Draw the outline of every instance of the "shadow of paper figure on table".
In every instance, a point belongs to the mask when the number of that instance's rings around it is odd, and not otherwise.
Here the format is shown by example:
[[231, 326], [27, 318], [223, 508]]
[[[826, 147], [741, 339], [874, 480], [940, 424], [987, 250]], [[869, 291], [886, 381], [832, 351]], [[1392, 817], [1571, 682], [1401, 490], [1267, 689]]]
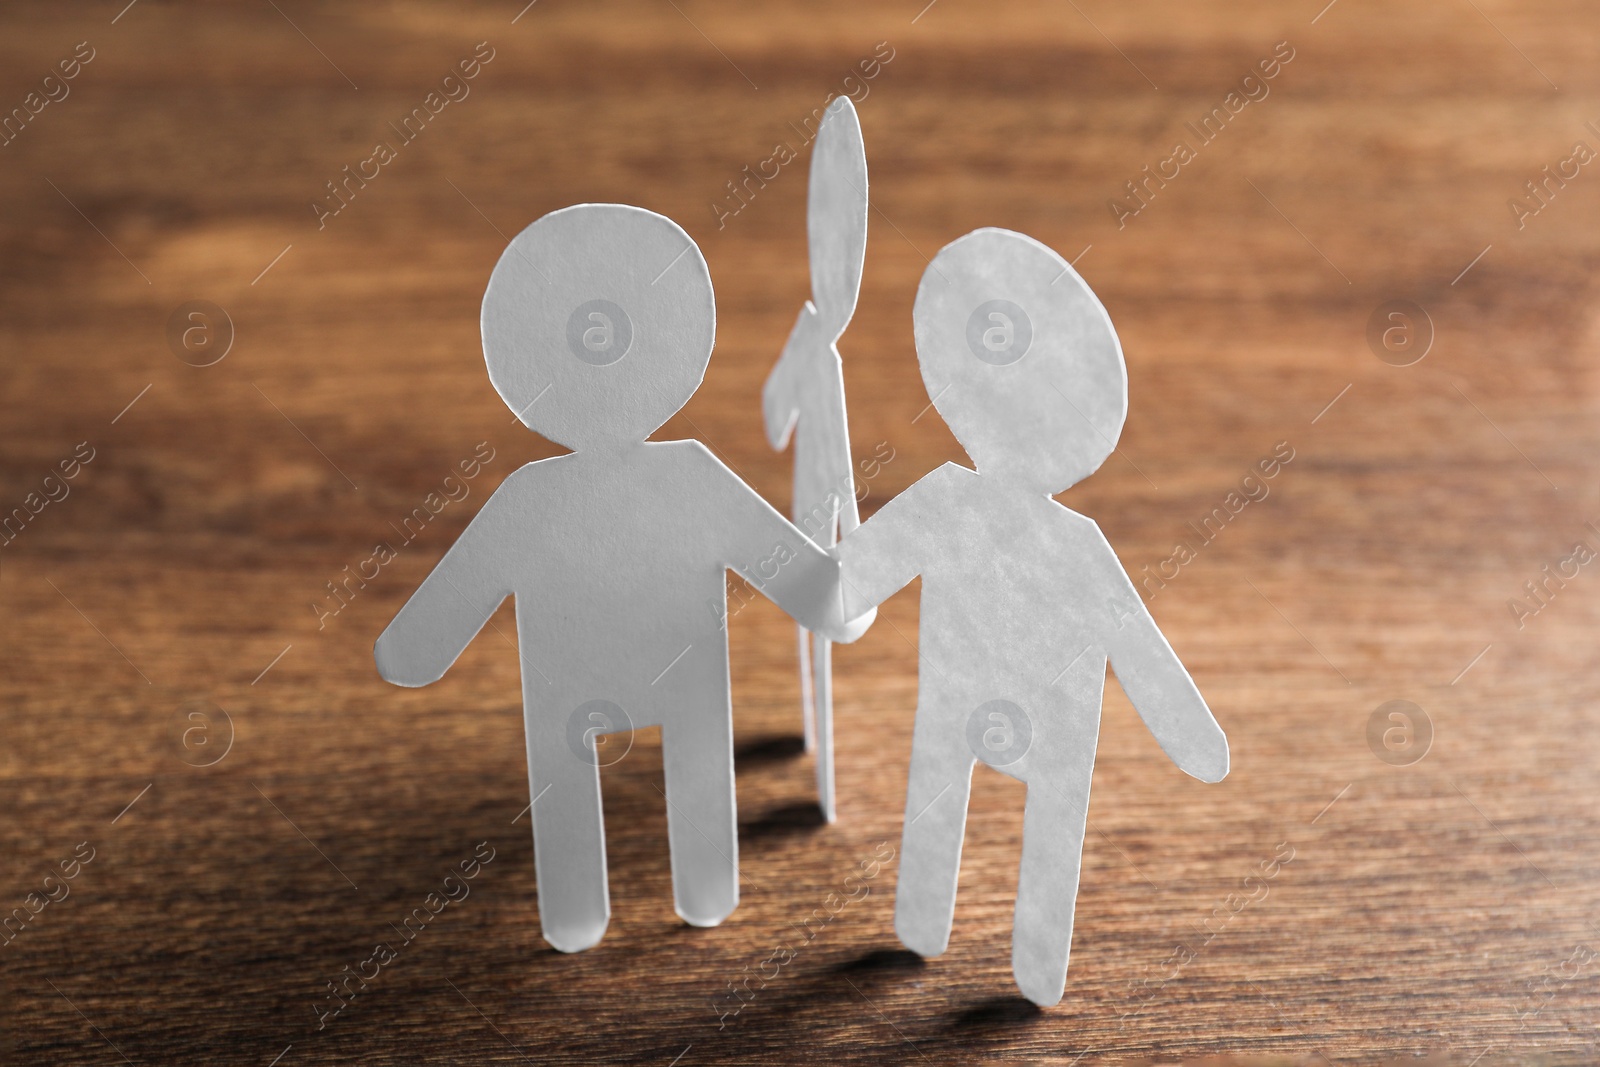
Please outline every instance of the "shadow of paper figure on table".
[[[867, 167], [859, 119], [849, 98], [840, 96], [830, 104], [819, 127], [813, 148], [807, 206], [808, 250], [812, 296], [801, 309], [784, 348], [763, 387], [763, 409], [768, 442], [779, 451], [794, 441], [792, 520], [825, 549], [856, 528], [859, 520], [847, 422], [842, 364], [837, 345], [856, 308], [864, 264], [868, 216]], [[803, 717], [807, 750], [815, 753], [819, 805], [826, 822], [835, 820], [831, 648], [825, 635], [809, 633], [802, 624], [798, 636]]]
[[816, 832], [827, 825], [818, 807], [813, 803], [782, 805], [765, 811], [742, 823], [739, 828], [740, 838], [745, 841], [765, 840], [793, 836], [802, 836]]
[[964, 1008], [953, 1017], [947, 1027], [952, 1030], [981, 1033], [985, 1032], [1008, 1035], [1014, 1035], [1017, 1025], [1043, 1017], [1040, 1006], [1031, 1000], [1014, 995], [993, 997]]
[[934, 404], [977, 467], [945, 464], [912, 485], [840, 543], [847, 614], [879, 603], [922, 574], [918, 694], [895, 913], [896, 930], [905, 946], [927, 957], [948, 947], [973, 767], [978, 759], [1027, 784], [1022, 855], [1014, 919], [1013, 968], [1020, 991], [1038, 1005], [1056, 1004], [1063, 995], [1107, 661], [1162, 750], [1185, 772], [1211, 783], [1228, 773], [1227, 740], [1096, 524], [1051, 499], [1098, 468], [1115, 447], [1127, 409], [1126, 370], [1118, 340], [1102, 304], [1056, 252], [1021, 233], [982, 228], [942, 248], [923, 275], [913, 310], [921, 374]]
[[517, 235], [499, 259], [485, 292], [481, 326], [490, 380], [521, 422], [573, 452], [526, 465], [509, 475], [376, 642], [379, 674], [398, 685], [419, 686], [439, 680], [507, 596], [515, 596], [539, 909], [545, 940], [562, 951], [586, 950], [602, 938], [610, 913], [599, 777], [601, 734], [660, 725], [675, 909], [692, 926], [716, 926], [734, 910], [739, 896], [725, 573], [731, 567], [802, 624], [837, 640], [855, 640], [872, 619], [842, 620], [837, 565], [697, 441], [646, 441], [700, 386], [715, 340], [714, 296], [705, 260], [686, 232], [663, 216], [633, 206], [589, 204], [551, 212]]
[[735, 751], [736, 769], [787, 762], [799, 756], [804, 750], [803, 739], [795, 736], [784, 735], [763, 737], [740, 745]]

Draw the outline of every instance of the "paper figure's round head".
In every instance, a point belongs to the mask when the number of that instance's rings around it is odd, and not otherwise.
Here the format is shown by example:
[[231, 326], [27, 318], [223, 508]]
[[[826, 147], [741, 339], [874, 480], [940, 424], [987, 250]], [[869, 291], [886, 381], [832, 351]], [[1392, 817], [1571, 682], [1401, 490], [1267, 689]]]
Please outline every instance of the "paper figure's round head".
[[824, 335], [830, 343], [841, 336], [856, 310], [864, 263], [868, 221], [867, 165], [859, 118], [849, 97], [841, 95], [828, 105], [813, 144], [808, 193], [807, 224], [812, 296]]
[[982, 474], [999, 474], [1043, 493], [1058, 493], [1095, 471], [1115, 448], [1127, 411], [1126, 369], [1117, 337], [1104, 307], [1071, 266], [1045, 244], [1013, 231], [985, 227], [943, 247], [922, 276], [914, 307], [914, 333], [923, 379], [933, 403]]
[[481, 331], [490, 379], [500, 396], [526, 426], [573, 450], [641, 442], [679, 410], [701, 384], [716, 335], [714, 297], [707, 265], [696, 244], [678, 224], [656, 213], [627, 205], [585, 204], [553, 212], [532, 223], [512, 240], [492, 273], [482, 304]]

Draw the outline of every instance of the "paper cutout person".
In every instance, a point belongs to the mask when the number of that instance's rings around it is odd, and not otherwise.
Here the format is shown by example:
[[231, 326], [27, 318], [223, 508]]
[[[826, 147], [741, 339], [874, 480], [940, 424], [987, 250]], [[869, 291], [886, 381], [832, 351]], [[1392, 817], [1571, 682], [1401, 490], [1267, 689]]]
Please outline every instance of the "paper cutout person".
[[[793, 434], [795, 451], [792, 520], [824, 548], [855, 529], [859, 521], [848, 433], [841, 359], [836, 344], [855, 311], [864, 263], [868, 210], [866, 160], [858, 116], [848, 97], [839, 97], [827, 108], [813, 146], [808, 202], [808, 237], [812, 298], [803, 305], [781, 356], [764, 385], [763, 406], [767, 436], [773, 448], [783, 450]], [[803, 624], [799, 630], [799, 659], [806, 749], [815, 753], [819, 805], [827, 822], [835, 821], [830, 642], [822, 634], [809, 634]]]
[[1107, 658], [1130, 700], [1167, 755], [1183, 770], [1207, 783], [1222, 780], [1230, 766], [1226, 738], [1096, 524], [1051, 499], [1098, 468], [1114, 448], [1127, 412], [1126, 371], [1116, 334], [1100, 301], [1060, 255], [1029, 237], [999, 229], [980, 229], [942, 248], [923, 275], [914, 307], [914, 330], [922, 376], [933, 403], [976, 464], [976, 471], [945, 463], [891, 501], [840, 544], [847, 614], [880, 602], [922, 574], [919, 686], [896, 903], [895, 928], [905, 946], [926, 957], [947, 948], [973, 767], [978, 759], [1027, 784], [1022, 855], [1014, 918], [1013, 965], [1018, 987], [1034, 1003], [1051, 1006], [1063, 996]]
[[380, 675], [398, 685], [421, 686], [439, 679], [507, 596], [515, 596], [539, 907], [545, 940], [563, 952], [586, 950], [602, 937], [610, 915], [599, 776], [601, 763], [614, 761], [600, 735], [660, 724], [676, 912], [690, 925], [715, 926], [736, 908], [739, 892], [724, 568], [732, 567], [805, 626], [846, 642], [860, 635], [871, 618], [843, 625], [835, 563], [697, 441], [646, 442], [699, 388], [716, 333], [714, 298], [706, 263], [694, 242], [672, 220], [637, 207], [589, 204], [549, 213], [521, 232], [498, 260], [483, 300], [482, 333], [490, 380], [523, 424], [574, 451], [523, 466], [505, 480], [379, 638], [374, 651]]

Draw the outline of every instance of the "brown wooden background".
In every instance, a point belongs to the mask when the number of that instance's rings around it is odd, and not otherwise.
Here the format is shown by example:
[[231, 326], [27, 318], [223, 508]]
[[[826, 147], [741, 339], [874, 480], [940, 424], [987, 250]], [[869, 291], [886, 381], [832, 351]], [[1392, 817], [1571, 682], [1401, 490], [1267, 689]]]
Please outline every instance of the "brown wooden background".
[[[1596, 700], [1600, 695], [1600, 573], [1587, 566], [1520, 628], [1506, 603], [1599, 522], [1600, 170], [1583, 166], [1521, 230], [1506, 202], [1581, 141], [1600, 150], [1600, 16], [1574, 0], [1115, 4], [1102, 0], [740, 4], [713, 0], [349, 4], [96, 2], [10, 4], [0, 16], [0, 107], [10, 111], [82, 40], [96, 56], [0, 153], [0, 506], [9, 513], [85, 440], [96, 457], [0, 554], [0, 913], [18, 907], [82, 841], [96, 857], [0, 954], [0, 1058], [6, 1063], [424, 1063], [1075, 1062], [1220, 1057], [1304, 1063], [1432, 1056], [1461, 1064], [1594, 1061], [1600, 1020]], [[677, 218], [704, 248], [719, 295], [719, 346], [703, 389], [661, 436], [702, 436], [781, 507], [789, 465], [762, 440], [757, 390], [806, 292], [804, 154], [719, 230], [712, 206], [882, 43], [894, 50], [860, 101], [875, 201], [861, 310], [842, 344], [857, 457], [888, 441], [896, 456], [871, 483], [866, 512], [960, 450], [927, 404], [911, 348], [910, 305], [927, 255], [978, 225], [1018, 228], [1074, 258], [1111, 311], [1128, 356], [1132, 405], [1120, 454], [1062, 501], [1097, 518], [1131, 571], [1155, 563], [1280, 440], [1296, 458], [1151, 604], [1232, 740], [1233, 775], [1206, 787], [1168, 764], [1114, 685], [1108, 692], [1067, 998], [1043, 1013], [1018, 1000], [1008, 966], [1022, 787], [979, 769], [950, 953], [921, 964], [896, 951], [892, 864], [734, 1018], [726, 986], [760, 965], [881, 841], [897, 848], [915, 685], [915, 591], [890, 600], [872, 634], [838, 654], [840, 823], [818, 826], [798, 727], [790, 624], [763, 602], [732, 623], [744, 903], [720, 929], [688, 930], [672, 915], [658, 744], [648, 735], [604, 775], [615, 918], [600, 948], [565, 958], [538, 936], [514, 650], [487, 630], [442, 684], [412, 692], [383, 685], [369, 659], [373, 638], [502, 477], [553, 448], [510, 423], [483, 370], [476, 327], [481, 290], [508, 236], [549, 210], [586, 200], [634, 202]], [[495, 54], [470, 89], [319, 232], [309, 204], [483, 40]], [[1106, 205], [1283, 40], [1296, 58], [1122, 230]], [[485, 839], [497, 858], [339, 1017], [317, 1031], [316, 1000]], [[314, 604], [484, 439], [497, 455], [472, 488], [320, 631]], [[168, 314], [197, 298], [225, 308], [237, 337], [220, 364], [193, 368], [168, 346]], [[1389, 366], [1367, 344], [1368, 316], [1393, 298], [1423, 304], [1435, 336], [1420, 364]], [[1425, 708], [1435, 737], [1420, 763], [1391, 767], [1368, 748], [1368, 716], [1394, 698]], [[1295, 850], [1267, 893], [1225, 923], [1210, 917], [1283, 844]], [[225, 710], [234, 740], [217, 764], [230, 729], [214, 710], [209, 749], [184, 748], [174, 723], [201, 706]]]

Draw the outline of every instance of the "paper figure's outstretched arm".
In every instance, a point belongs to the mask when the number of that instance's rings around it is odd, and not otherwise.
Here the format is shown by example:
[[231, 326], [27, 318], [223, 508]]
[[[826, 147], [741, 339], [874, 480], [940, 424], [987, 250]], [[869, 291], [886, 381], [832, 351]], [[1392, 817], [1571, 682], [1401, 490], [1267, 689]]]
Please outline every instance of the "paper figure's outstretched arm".
[[941, 529], [937, 506], [942, 495], [940, 482], [960, 470], [948, 464], [925, 476], [895, 497], [841, 540], [834, 553], [841, 562], [844, 611], [847, 616], [874, 608], [914, 579], [923, 569], [924, 546], [929, 531]]
[[520, 472], [514, 472], [489, 500], [376, 641], [374, 652], [378, 672], [387, 682], [410, 687], [424, 686], [440, 679], [512, 591], [503, 571], [502, 547], [516, 544], [511, 503], [508, 492]]
[[858, 639], [875, 619], [875, 612], [865, 611], [847, 616], [842, 609], [838, 562], [808, 538], [698, 442], [694, 442], [706, 475], [706, 512], [712, 529], [716, 531], [729, 566], [807, 629], [836, 642], [849, 643]]
[[1220, 782], [1230, 770], [1228, 741], [1187, 671], [1156, 624], [1103, 534], [1099, 539], [1104, 556], [1097, 567], [1106, 599], [1105, 615], [1100, 617], [1101, 641], [1124, 692], [1165, 753], [1185, 772], [1205, 782]]
[[764, 421], [767, 439], [772, 448], [780, 451], [786, 448], [800, 416], [800, 400], [799, 377], [803, 370], [801, 347], [808, 329], [814, 329], [816, 311], [809, 299], [802, 306], [784, 349], [765, 381], [762, 392]]
[[[770, 372], [763, 388], [763, 414], [768, 441], [775, 450], [786, 448], [802, 420], [807, 424], [797, 432], [807, 437], [807, 454], [801, 455], [797, 443], [797, 484], [827, 485], [827, 497], [837, 501], [840, 535], [851, 533], [859, 524], [840, 359], [816, 306], [809, 300], [801, 308], [781, 356]], [[824, 503], [825, 499], [800, 502], [803, 508]], [[809, 470], [801, 471], [799, 464], [809, 464]]]

